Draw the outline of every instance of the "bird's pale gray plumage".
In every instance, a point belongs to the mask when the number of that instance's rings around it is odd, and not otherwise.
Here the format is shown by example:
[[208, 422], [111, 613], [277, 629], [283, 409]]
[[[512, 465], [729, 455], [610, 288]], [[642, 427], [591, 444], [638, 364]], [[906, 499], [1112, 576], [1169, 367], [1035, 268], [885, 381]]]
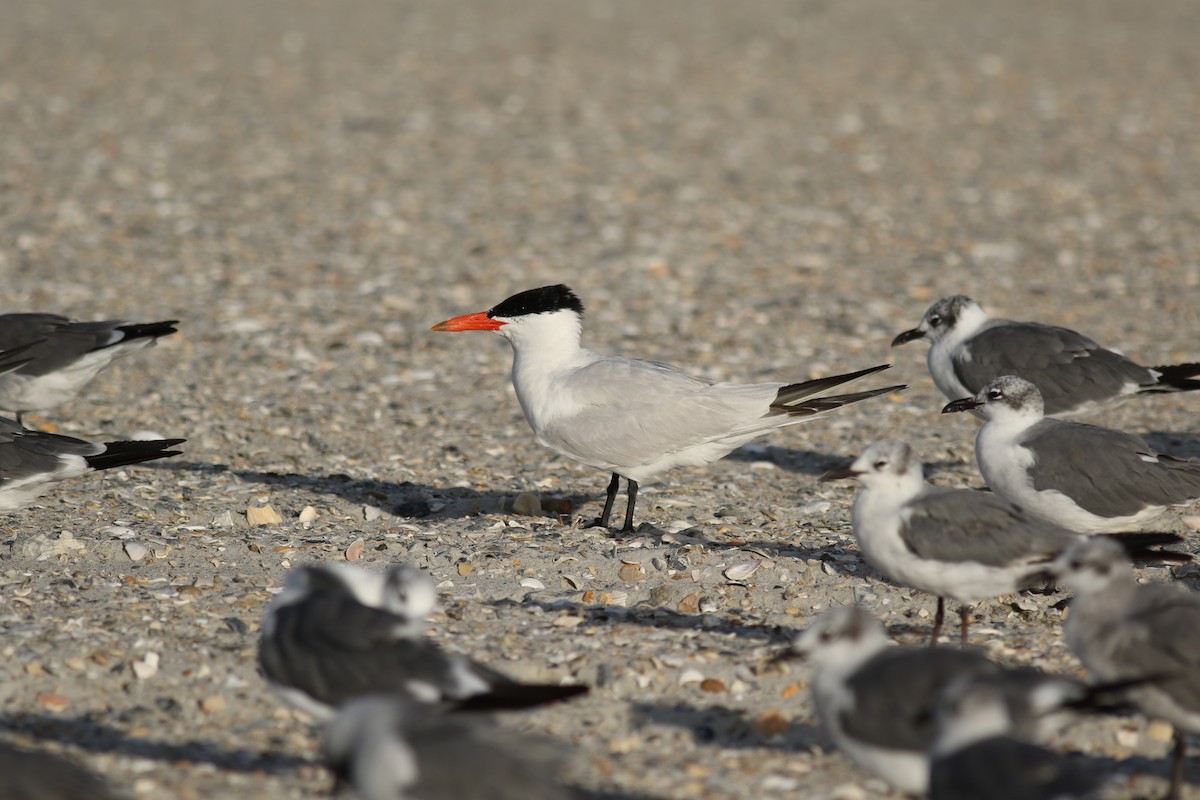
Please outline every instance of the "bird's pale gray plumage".
[[1093, 797], [1105, 780], [1100, 773], [1032, 743], [1018, 729], [1010, 712], [1010, 700], [1001, 686], [990, 681], [968, 677], [955, 680], [940, 693], [935, 712], [937, 734], [932, 747], [929, 794], [932, 800], [1067, 800]]
[[1200, 497], [1200, 461], [1176, 458], [1155, 452], [1145, 440], [1134, 434], [1085, 424], [1046, 418], [1030, 427], [1019, 443], [1034, 455], [1034, 465], [1029, 469], [1034, 491], [1059, 491], [1088, 512], [1103, 517], [1122, 517], [1135, 514], [1149, 506], [1168, 506], [1188, 503]]
[[352, 698], [374, 693], [390, 693], [425, 702], [449, 702], [477, 708], [523, 708], [585, 693], [586, 686], [522, 684], [464, 656], [445, 651], [418, 633], [422, 622], [388, 609], [365, 604], [342, 583], [342, 576], [325, 567], [312, 565], [299, 568], [307, 590], [294, 596], [283, 596], [270, 608], [260, 641], [259, 662], [265, 676], [284, 696], [311, 713], [324, 718]]
[[112, 320], [89, 322], [74, 321], [60, 315], [37, 313], [0, 314], [0, 350], [28, 346], [25, 356], [30, 360], [22, 370], [25, 375], [42, 376], [68, 366], [89, 353], [130, 343], [140, 339], [154, 339], [176, 332], [176, 320], [147, 323], [137, 323], [124, 320]]
[[627, 480], [627, 503], [623, 531], [632, 531], [639, 483], [673, 467], [708, 465], [755, 437], [853, 403], [905, 388], [901, 385], [840, 395], [823, 394], [836, 386], [890, 367], [881, 365], [856, 372], [794, 384], [766, 383], [747, 385], [711, 381], [682, 374], [662, 363], [602, 355], [581, 346], [583, 304], [565, 284], [523, 291], [486, 311], [451, 318], [432, 327], [437, 331], [492, 330], [508, 339], [513, 349], [512, 383], [525, 416], [540, 443], [576, 461], [612, 473], [599, 525], [608, 526], [621, 477]]
[[10, 419], [0, 417], [0, 511], [10, 511], [23, 507], [46, 490], [49, 485], [57, 481], [82, 475], [92, 471], [134, 464], [177, 455], [180, 451], [168, 449], [185, 441], [180, 439], [116, 442], [100, 444], [61, 435], [31, 430]]
[[1093, 676], [1104, 681], [1132, 681], [1128, 696], [1146, 714], [1169, 721], [1175, 727], [1175, 746], [1169, 798], [1179, 798], [1186, 750], [1185, 734], [1200, 734], [1200, 595], [1178, 586], [1163, 584], [1138, 584], [1123, 553], [1112, 543], [1097, 537], [1072, 546], [1055, 562], [1061, 583], [1076, 594], [1064, 625], [1065, 641]]
[[818, 393], [885, 368], [881, 366], [852, 373], [795, 384], [738, 384], [714, 382], [685, 375], [660, 364], [607, 356], [578, 368], [561, 385], [560, 401], [578, 405], [578, 413], [546, 423], [539, 438], [544, 445], [561, 451], [589, 465], [626, 474], [630, 469], [654, 464], [667, 455], [706, 445], [727, 453], [751, 438], [779, 426], [778, 416], [807, 417], [902, 388], [894, 386], [843, 395], [816, 397]]
[[996, 493], [1034, 515], [1075, 530], [1087, 532], [1110, 532], [1144, 525], [1170, 506], [1186, 505], [1200, 498], [1200, 459], [1180, 459], [1157, 453], [1137, 435], [1096, 426], [1044, 417], [1042, 395], [1032, 383], [1015, 376], [1003, 376], [987, 384], [977, 395], [946, 404], [945, 413], [982, 408], [986, 420], [976, 437], [976, 456], [982, 476]]
[[936, 733], [933, 712], [943, 689], [956, 681], [973, 680], [992, 686], [1004, 698], [1007, 713], [1022, 738], [1042, 737], [1059, 728], [1075, 707], [1086, 707], [1092, 691], [1072, 679], [1047, 674], [1031, 668], [1008, 670], [987, 659], [980, 651], [930, 647], [891, 647], [881, 623], [860, 607], [842, 607], [824, 613], [798, 637], [787, 657], [811, 658], [816, 668], [810, 684], [817, 713], [838, 747], [857, 764], [907, 792], [923, 793], [929, 781], [929, 752]]
[[[1130, 689], [1132, 696], [1165, 694], [1187, 714], [1200, 715], [1200, 596], [1177, 586], [1158, 584], [1140, 584], [1111, 613], [1090, 617], [1086, 611], [1080, 611], [1081, 619], [1067, 626], [1078, 634], [1067, 639], [1078, 648], [1078, 653], [1087, 667], [1101, 679], [1109, 681], [1154, 677], [1150, 685]], [[1080, 603], [1073, 611], [1085, 607]]]
[[115, 359], [153, 345], [159, 338], [176, 332], [174, 320], [149, 323], [138, 323], [121, 320], [78, 322], [53, 314], [24, 313], [0, 315], [0, 350], [19, 350], [24, 364], [0, 374], [0, 408], [20, 415], [24, 412], [49, 408], [69, 399]]
[[1029, 571], [1027, 580], [1017, 580], [1027, 588], [1048, 576], [1044, 569], [1035, 565], [1048, 563], [1079, 537], [1072, 532], [1029, 516], [1018, 507], [990, 493], [971, 490], [930, 487], [929, 492], [907, 504], [899, 535], [912, 552], [922, 558], [953, 563], [972, 562], [994, 567], [1008, 567], [1016, 565], [1034, 565]]
[[372, 696], [349, 703], [327, 727], [322, 740], [322, 756], [338, 778], [351, 783], [362, 800], [569, 800], [575, 794], [559, 781], [565, 752], [551, 741], [501, 729], [482, 716], [446, 716], [437, 708], [417, 705], [394, 696]]
[[1088, 413], [1137, 394], [1200, 390], [1200, 364], [1193, 363], [1159, 367], [1145, 367], [1077, 332], [1057, 326], [988, 317], [976, 302], [962, 294], [939, 299], [926, 311], [918, 327], [895, 336], [893, 346], [923, 338], [931, 340], [927, 364], [936, 385], [950, 400], [977, 393], [989, 382], [1003, 375], [1016, 375], [1035, 384], [1042, 391], [1048, 416], [1069, 416]]
[[932, 711], [941, 688], [954, 679], [969, 674], [998, 674], [1002, 669], [977, 651], [942, 648], [887, 648], [846, 678], [846, 687], [853, 697], [853, 706], [840, 714], [839, 721], [844, 733], [861, 742], [882, 747], [918, 751], [928, 751], [936, 732]]

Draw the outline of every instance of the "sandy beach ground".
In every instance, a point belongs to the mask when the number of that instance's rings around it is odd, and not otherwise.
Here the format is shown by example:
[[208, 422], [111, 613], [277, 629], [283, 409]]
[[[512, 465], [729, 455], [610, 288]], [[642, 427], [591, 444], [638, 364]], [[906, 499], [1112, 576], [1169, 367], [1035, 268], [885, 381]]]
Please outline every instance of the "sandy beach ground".
[[[447, 647], [525, 679], [586, 681], [596, 687], [586, 699], [503, 720], [564, 742], [569, 780], [593, 798], [875, 798], [896, 796], [841, 757], [813, 718], [806, 665], [765, 665], [823, 607], [859, 601], [881, 616], [902, 643], [924, 639], [934, 600], [891, 584], [862, 563], [848, 525], [854, 487], [815, 479], [881, 437], [912, 440], [941, 485], [981, 486], [973, 455], [974, 420], [942, 416], [920, 344], [888, 349], [938, 296], [967, 292], [996, 315], [1066, 324], [1153, 365], [1200, 358], [1200, 5], [1187, 0], [972, 3], [694, 2], [230, 2], [7, 0], [0, 26], [0, 266], [5, 311], [56, 311], [82, 318], [180, 319], [180, 333], [102, 374], [79, 399], [29, 420], [70, 435], [106, 441], [144, 432], [189, 439], [180, 458], [66, 482], [0, 524], [0, 738], [75, 757], [133, 798], [321, 798], [329, 788], [309, 724], [270, 694], [254, 663], [261, 615], [290, 565], [354, 554], [368, 568], [406, 561], [433, 574], [443, 600], [430, 632]], [[763, 439], [704, 469], [679, 469], [644, 487], [637, 535], [583, 529], [575, 520], [597, 516], [608, 477], [538, 447], [509, 385], [510, 350], [498, 336], [430, 334], [433, 322], [487, 308], [522, 288], [569, 283], [588, 305], [584, 342], [598, 350], [671, 362], [706, 378], [737, 381], [800, 380], [892, 361], [882, 379], [911, 389]], [[1061, 639], [1061, 594], [1007, 598], [981, 605], [973, 640], [1001, 661], [1082, 674]], [[1133, 716], [1073, 727], [1060, 742], [1120, 774], [1117, 798], [1161, 792], [1171, 731]], [[1176, 455], [1200, 456], [1196, 396], [1135, 400], [1098, 417]], [[511, 513], [523, 492], [567, 516]], [[282, 521], [250, 527], [246, 509], [270, 505]], [[1197, 586], [1196, 567], [1144, 573]], [[1190, 533], [1189, 510], [1168, 515], [1163, 528]], [[754, 563], [753, 575], [730, 581], [728, 567]]]

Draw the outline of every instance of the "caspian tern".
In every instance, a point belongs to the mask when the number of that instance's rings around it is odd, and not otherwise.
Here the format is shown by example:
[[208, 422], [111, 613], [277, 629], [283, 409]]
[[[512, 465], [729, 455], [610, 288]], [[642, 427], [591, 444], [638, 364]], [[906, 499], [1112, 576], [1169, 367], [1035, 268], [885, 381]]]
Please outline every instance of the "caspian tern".
[[58, 405], [72, 398], [103, 369], [115, 359], [154, 345], [159, 337], [175, 333], [176, 320], [147, 323], [136, 323], [119, 320], [78, 322], [59, 315], [35, 313], [0, 314], [0, 350], [23, 348], [21, 356], [26, 362], [18, 368], [0, 375], [0, 410], [15, 412], [19, 423], [26, 412], [44, 410]]
[[[944, 598], [950, 597], [962, 604], [960, 638], [965, 646], [972, 604], [1048, 583], [1047, 564], [1084, 535], [1043, 520], [991, 492], [933, 486], [925, 480], [922, 463], [909, 443], [888, 439], [869, 446], [849, 467], [825, 473], [821, 481], [855, 478], [864, 486], [853, 503], [852, 521], [855, 538], [867, 562], [896, 582], [937, 595], [938, 603], [930, 643], [936, 643], [944, 618]], [[1187, 554], [1147, 549], [1182, 541], [1178, 535], [1170, 533], [1113, 534], [1131, 554], [1155, 560], [1191, 560]]]
[[976, 394], [988, 382], [1004, 375], [1014, 375], [1032, 382], [1041, 390], [1047, 416], [1066, 417], [1085, 415], [1139, 394], [1200, 390], [1200, 363], [1145, 367], [1073, 330], [1031, 322], [1019, 322], [989, 317], [975, 301], [961, 294], [938, 300], [926, 311], [918, 327], [898, 334], [891, 343], [893, 347], [925, 337], [932, 343], [926, 361], [935, 386], [950, 400]]
[[180, 451], [167, 449], [186, 441], [182, 439], [114, 442], [98, 444], [70, 437], [28, 429], [12, 420], [0, 417], [0, 512], [16, 510], [27, 505], [46, 490], [51, 483], [96, 471], [178, 455]]
[[734, 384], [689, 377], [662, 363], [602, 355], [579, 346], [584, 305], [566, 285], [556, 285], [520, 292], [486, 311], [450, 319], [433, 326], [434, 331], [494, 331], [507, 338], [514, 350], [512, 381], [526, 418], [541, 445], [584, 464], [613, 473], [599, 525], [607, 528], [621, 477], [628, 480], [628, 502], [623, 532], [632, 531], [638, 485], [649, 477], [676, 466], [698, 466], [713, 462], [745, 443], [776, 428], [794, 424], [837, 408], [905, 388], [899, 384], [850, 394], [818, 396], [824, 391], [891, 366], [881, 365], [851, 373], [797, 383]]
[[1200, 459], [1181, 459], [1157, 453], [1141, 437], [1117, 430], [1045, 417], [1040, 392], [1032, 383], [1014, 376], [1004, 376], [987, 384], [977, 395], [946, 404], [944, 414], [981, 408], [986, 421], [976, 436], [976, 460], [986, 483], [996, 494], [1022, 507], [1027, 512], [1078, 532], [1099, 533], [1137, 529], [1162, 514], [1168, 507], [1189, 505], [1200, 499]]

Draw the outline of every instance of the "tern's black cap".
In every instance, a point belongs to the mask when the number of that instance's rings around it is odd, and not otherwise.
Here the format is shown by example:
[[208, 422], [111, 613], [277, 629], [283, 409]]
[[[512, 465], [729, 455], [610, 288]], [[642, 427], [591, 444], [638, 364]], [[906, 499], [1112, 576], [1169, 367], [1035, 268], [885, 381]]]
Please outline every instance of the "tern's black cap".
[[584, 305], [570, 288], [563, 284], [559, 284], [524, 291], [510, 297], [490, 309], [487, 313], [488, 318], [513, 318], [531, 314], [550, 313], [565, 309], [574, 311], [580, 314], [584, 313]]

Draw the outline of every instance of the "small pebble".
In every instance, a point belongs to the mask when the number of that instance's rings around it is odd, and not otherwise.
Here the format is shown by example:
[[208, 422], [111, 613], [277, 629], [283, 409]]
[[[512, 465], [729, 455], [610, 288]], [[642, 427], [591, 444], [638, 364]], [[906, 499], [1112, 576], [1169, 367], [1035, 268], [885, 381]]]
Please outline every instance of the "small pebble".
[[131, 665], [132, 671], [139, 680], [145, 680], [150, 678], [157, 674], [159, 666], [160, 658], [158, 653], [152, 651], [146, 653], [142, 658], [132, 660]]

